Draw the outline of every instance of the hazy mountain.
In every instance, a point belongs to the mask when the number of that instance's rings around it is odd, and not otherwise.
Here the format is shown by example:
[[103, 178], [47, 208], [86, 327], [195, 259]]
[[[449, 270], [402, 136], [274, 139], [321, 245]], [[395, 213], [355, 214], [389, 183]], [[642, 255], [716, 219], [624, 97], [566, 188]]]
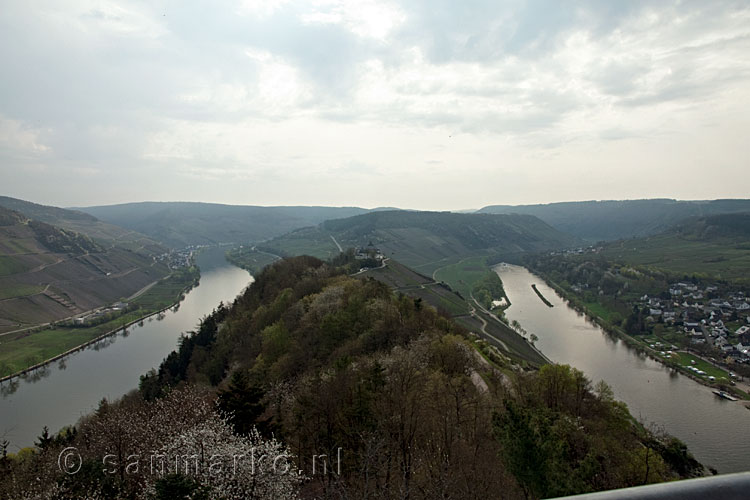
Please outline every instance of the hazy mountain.
[[557, 229], [589, 241], [612, 240], [656, 234], [662, 232], [689, 217], [713, 215], [714, 214], [750, 211], [750, 200], [743, 199], [703, 201], [684, 201], [668, 199], [647, 199], [643, 200], [566, 202], [537, 205], [521, 205], [517, 206], [501, 205], [488, 206], [480, 209], [478, 213], [527, 214], [536, 216]]
[[325, 220], [351, 216], [366, 213], [367, 209], [351, 207], [288, 206], [268, 207], [186, 202], [145, 202], [116, 205], [88, 207], [78, 209], [107, 222], [143, 233], [173, 247], [182, 247], [190, 244], [243, 243], [259, 242], [299, 228], [318, 224]]
[[263, 248], [274, 249], [285, 254], [311, 253], [325, 258], [338, 252], [337, 243], [343, 247], [375, 245], [389, 256], [393, 256], [408, 266], [416, 268], [423, 272], [431, 272], [434, 266], [461, 257], [485, 254], [506, 254], [566, 247], [578, 244], [579, 240], [555, 229], [536, 217], [525, 215], [463, 214], [447, 212], [384, 211], [374, 212], [343, 219], [329, 220], [317, 226], [298, 230], [265, 243]]

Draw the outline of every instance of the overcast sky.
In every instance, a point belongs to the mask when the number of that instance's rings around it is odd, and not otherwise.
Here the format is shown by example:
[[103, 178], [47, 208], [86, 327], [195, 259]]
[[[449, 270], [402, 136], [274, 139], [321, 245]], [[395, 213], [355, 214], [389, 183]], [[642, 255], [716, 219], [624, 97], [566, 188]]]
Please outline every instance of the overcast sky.
[[0, 12], [0, 194], [63, 207], [151, 200], [180, 200], [265, 205], [298, 204], [378, 206], [431, 209], [477, 208], [489, 204], [517, 204], [571, 200], [664, 197], [687, 199], [747, 197], [750, 192], [750, 12], [749, 2], [502, 1], [405, 0], [401, 2], [339, 1], [140, 2], [2, 0]]

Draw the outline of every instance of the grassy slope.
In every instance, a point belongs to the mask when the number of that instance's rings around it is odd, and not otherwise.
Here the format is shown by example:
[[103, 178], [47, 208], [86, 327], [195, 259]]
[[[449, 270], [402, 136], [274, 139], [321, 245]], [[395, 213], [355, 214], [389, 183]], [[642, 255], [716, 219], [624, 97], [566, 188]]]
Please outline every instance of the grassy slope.
[[633, 240], [626, 240], [608, 245], [604, 248], [602, 255], [609, 260], [619, 261], [636, 266], [644, 266], [656, 268], [679, 275], [703, 274], [717, 278], [748, 283], [750, 279], [747, 272], [750, 267], [750, 241], [740, 241], [730, 238], [721, 238], [706, 240], [691, 239], [674, 233]]
[[117, 330], [123, 326], [150, 314], [168, 307], [178, 301], [183, 292], [194, 283], [198, 275], [197, 268], [190, 271], [172, 275], [162, 280], [132, 302], [137, 308], [105, 323], [85, 328], [78, 328], [61, 326], [45, 328], [39, 331], [12, 334], [0, 337], [0, 377], [12, 374], [63, 353], [109, 332]]
[[474, 257], [463, 259], [457, 263], [440, 268], [434, 272], [435, 280], [448, 283], [454, 289], [461, 293], [461, 295], [468, 299], [471, 295], [472, 288], [475, 283], [484, 277], [484, 275], [490, 272], [484, 257]]

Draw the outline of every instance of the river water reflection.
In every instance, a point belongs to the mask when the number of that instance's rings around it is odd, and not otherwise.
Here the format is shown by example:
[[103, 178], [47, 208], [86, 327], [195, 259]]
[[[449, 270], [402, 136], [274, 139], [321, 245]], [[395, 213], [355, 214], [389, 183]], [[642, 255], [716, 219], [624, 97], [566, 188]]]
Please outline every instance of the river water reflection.
[[[675, 372], [628, 347], [625, 343], [605, 332], [567, 305], [560, 296], [541, 279], [522, 267], [503, 264], [494, 268], [502, 280], [511, 305], [505, 313], [510, 320], [516, 320], [529, 332], [538, 335], [537, 347], [554, 362], [569, 364], [583, 371], [594, 382], [602, 379], [612, 386], [616, 397], [625, 402], [633, 415], [646, 423], [653, 423], [685, 442], [698, 460], [725, 473], [750, 470], [750, 411], [739, 402], [729, 402], [714, 395], [709, 388]], [[543, 303], [530, 287], [536, 283], [538, 290], [555, 306], [550, 308]]]

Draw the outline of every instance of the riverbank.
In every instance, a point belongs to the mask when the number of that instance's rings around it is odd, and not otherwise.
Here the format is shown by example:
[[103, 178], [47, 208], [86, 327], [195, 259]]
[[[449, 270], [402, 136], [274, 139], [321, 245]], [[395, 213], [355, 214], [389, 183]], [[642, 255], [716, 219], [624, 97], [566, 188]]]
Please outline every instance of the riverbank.
[[10, 340], [4, 340], [0, 354], [0, 383], [17, 378], [44, 367], [69, 355], [80, 351], [108, 337], [116, 334], [151, 317], [162, 313], [178, 305], [192, 288], [197, 285], [200, 279], [200, 270], [195, 266], [177, 272], [161, 280], [134, 300], [137, 309], [123, 314], [105, 323], [88, 327], [81, 327], [69, 325], [56, 325], [33, 333], [23, 333]]
[[[600, 316], [595, 314], [578, 299], [543, 273], [536, 270], [530, 270], [543, 279], [545, 283], [558, 293], [570, 308], [585, 315], [587, 319], [609, 333], [624, 341], [627, 346], [661, 364], [691, 379], [704, 386], [716, 389], [722, 389], [743, 400], [750, 400], [750, 395], [734, 386], [727, 385], [705, 379], [695, 374], [686, 367], [675, 362], [664, 358], [660, 355], [661, 351], [655, 349], [633, 337], [617, 326], [611, 324]], [[689, 353], [709, 364], [715, 364], [698, 356], [694, 353]]]

